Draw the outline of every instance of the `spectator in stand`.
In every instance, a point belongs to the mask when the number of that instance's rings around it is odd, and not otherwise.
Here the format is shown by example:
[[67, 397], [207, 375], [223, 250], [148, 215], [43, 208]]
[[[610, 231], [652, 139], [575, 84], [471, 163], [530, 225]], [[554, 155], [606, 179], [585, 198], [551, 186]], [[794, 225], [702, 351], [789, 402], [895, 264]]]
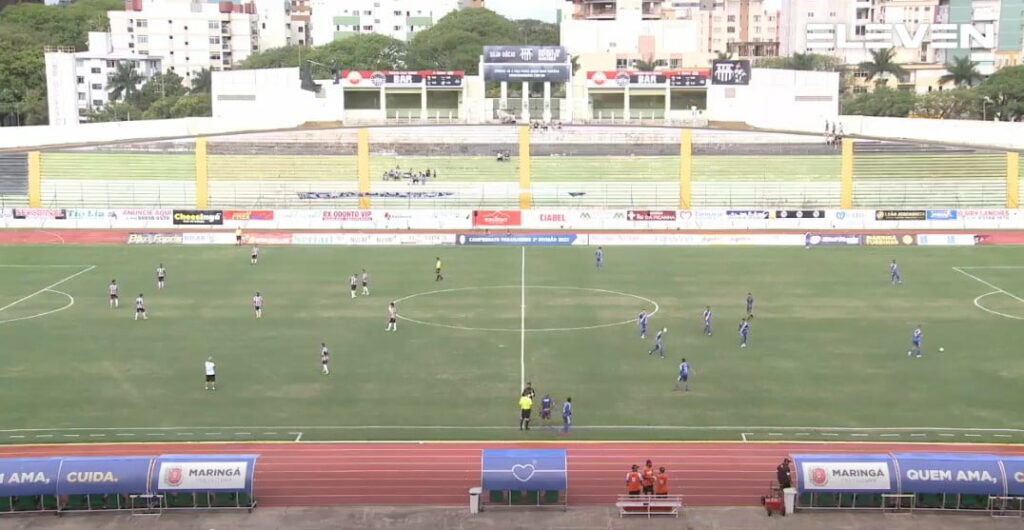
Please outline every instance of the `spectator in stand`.
[[655, 473], [652, 461], [648, 459], [642, 472], [642, 479], [643, 493], [646, 495], [654, 495]]
[[631, 496], [640, 496], [642, 489], [642, 477], [639, 471], [639, 466], [633, 465], [630, 472], [627, 474], [626, 479], [627, 493]]
[[792, 486], [790, 465], [790, 460], [787, 456], [777, 467], [777, 480], [779, 484], [779, 488], [782, 489], [790, 488]]
[[664, 467], [660, 467], [658, 473], [655, 478], [655, 483], [654, 492], [657, 497], [667, 497], [668, 493], [668, 486], [669, 478]]

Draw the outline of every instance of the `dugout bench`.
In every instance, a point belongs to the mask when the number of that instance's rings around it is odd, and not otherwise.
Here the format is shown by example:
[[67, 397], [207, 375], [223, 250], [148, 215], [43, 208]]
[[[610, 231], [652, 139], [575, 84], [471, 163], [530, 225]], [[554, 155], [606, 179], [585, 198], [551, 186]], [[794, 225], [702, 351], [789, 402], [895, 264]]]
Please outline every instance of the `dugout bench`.
[[619, 495], [616, 504], [620, 517], [635, 516], [641, 516], [649, 518], [670, 516], [671, 517], [678, 517], [680, 510], [683, 506], [683, 496], [677, 495], [654, 496], [648, 495], [627, 495]]

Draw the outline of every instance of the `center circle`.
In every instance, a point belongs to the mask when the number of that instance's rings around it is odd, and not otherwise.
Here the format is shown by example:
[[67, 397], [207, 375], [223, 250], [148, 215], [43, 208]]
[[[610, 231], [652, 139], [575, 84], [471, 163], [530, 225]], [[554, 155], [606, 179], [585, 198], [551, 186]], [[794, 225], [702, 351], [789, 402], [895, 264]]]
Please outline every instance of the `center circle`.
[[[598, 329], [635, 323], [637, 314], [642, 310], [654, 315], [660, 308], [655, 301], [638, 295], [605, 289], [565, 286], [506, 285], [502, 286], [462, 287], [416, 293], [394, 300], [399, 304], [398, 319], [422, 325], [470, 331], [511, 332], [553, 332]], [[524, 288], [526, 306], [524, 326], [522, 307]], [[511, 321], [516, 325], [501, 326], [500, 321]], [[567, 296], [556, 295], [558, 291], [570, 292]], [[466, 296], [476, 291], [482, 296]], [[593, 323], [580, 321], [588, 319]]]

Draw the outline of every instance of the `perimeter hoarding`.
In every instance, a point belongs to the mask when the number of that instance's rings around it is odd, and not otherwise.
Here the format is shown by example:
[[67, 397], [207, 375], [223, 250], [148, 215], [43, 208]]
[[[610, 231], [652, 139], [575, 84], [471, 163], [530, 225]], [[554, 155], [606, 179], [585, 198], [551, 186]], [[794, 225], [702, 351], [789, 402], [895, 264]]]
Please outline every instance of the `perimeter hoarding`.
[[565, 491], [567, 487], [567, 452], [563, 450], [483, 450], [482, 454], [481, 475], [481, 484], [483, 489], [489, 491]]
[[251, 492], [253, 487], [253, 476], [256, 460], [259, 455], [162, 455], [154, 462], [151, 480], [151, 492], [205, 492], [209, 491], [232, 492]]
[[0, 497], [30, 496], [41, 495], [56, 495], [56, 485], [58, 480], [61, 458], [27, 458], [25, 459], [0, 459]]
[[895, 468], [891, 456], [882, 454], [845, 454], [831, 455], [809, 454], [793, 454], [792, 458], [797, 472], [797, 487], [800, 492], [831, 493], [851, 492], [862, 493], [894, 493], [897, 489]]
[[896, 453], [892, 455], [899, 471], [900, 490], [905, 493], [1005, 495], [1005, 484], [999, 457], [992, 455], [908, 453]]
[[153, 457], [68, 457], [62, 459], [59, 471], [59, 479], [56, 486], [58, 495], [93, 494], [142, 494], [148, 491], [148, 479]]
[[1007, 484], [1007, 495], [1012, 496], [1024, 496], [1024, 457], [1002, 457], [1001, 459]]

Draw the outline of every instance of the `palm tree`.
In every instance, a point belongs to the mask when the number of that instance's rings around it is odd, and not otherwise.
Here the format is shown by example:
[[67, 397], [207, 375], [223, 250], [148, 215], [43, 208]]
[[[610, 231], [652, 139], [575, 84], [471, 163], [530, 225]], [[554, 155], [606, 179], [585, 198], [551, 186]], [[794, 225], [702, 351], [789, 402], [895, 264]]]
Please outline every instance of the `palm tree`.
[[882, 86], [887, 83], [886, 75], [891, 75], [897, 78], [897, 79], [907, 73], [904, 68], [894, 61], [895, 53], [895, 49], [871, 50], [872, 60], [859, 63], [859, 69], [867, 74], [866, 79], [870, 81], [877, 76], [876, 86]]
[[714, 61], [727, 61], [732, 59], [733, 55], [731, 52], [716, 51], [716, 56]]
[[204, 68], [198, 72], [192, 77], [190, 94], [207, 94], [211, 93], [212, 85], [212, 75], [210, 69]]
[[112, 101], [126, 101], [130, 98], [132, 98], [138, 93], [140, 85], [144, 80], [143, 76], [137, 72], [133, 64], [129, 61], [122, 61], [117, 66], [115, 71], [109, 79], [108, 84]]
[[974, 83], [982, 80], [982, 76], [977, 70], [978, 63], [971, 60], [969, 56], [956, 57], [955, 62], [946, 65], [947, 74], [940, 77], [940, 83], [945, 84], [952, 81], [957, 87], [972, 87]]
[[653, 71], [658, 67], [657, 62], [648, 57], [649, 58], [634, 61], [633, 66], [635, 69], [644, 72], [649, 72]]

